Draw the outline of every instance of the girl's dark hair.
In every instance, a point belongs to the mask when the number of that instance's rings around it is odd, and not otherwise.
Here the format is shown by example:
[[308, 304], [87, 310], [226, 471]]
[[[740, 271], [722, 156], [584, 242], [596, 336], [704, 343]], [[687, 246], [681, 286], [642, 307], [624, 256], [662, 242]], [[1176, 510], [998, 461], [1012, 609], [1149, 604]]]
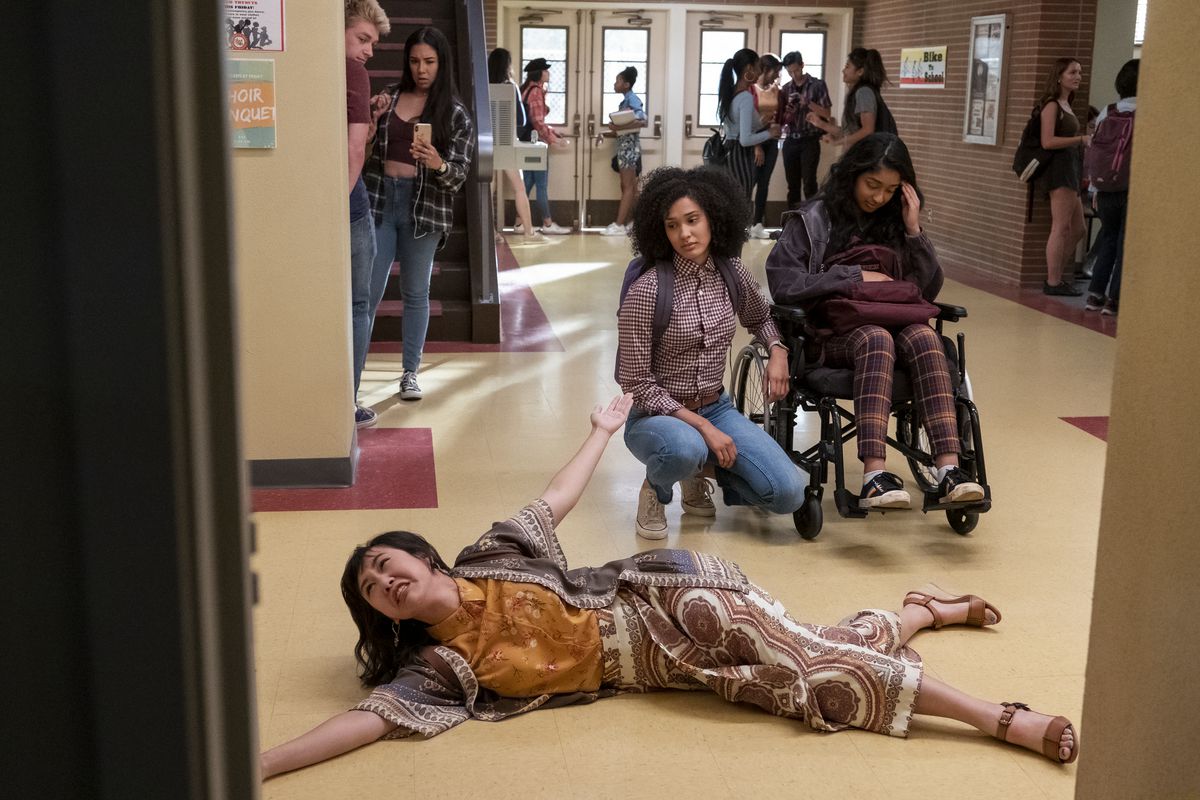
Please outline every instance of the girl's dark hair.
[[511, 52], [504, 48], [496, 48], [489, 55], [487, 64], [488, 64], [489, 83], [493, 84], [506, 83], [509, 79], [509, 72], [512, 62]]
[[424, 44], [433, 48], [437, 54], [438, 64], [437, 76], [432, 85], [420, 121], [431, 123], [434, 147], [443, 152], [449, 146], [451, 137], [452, 113], [455, 105], [462, 105], [458, 95], [449, 43], [444, 34], [436, 28], [427, 26], [416, 29], [407, 39], [404, 46], [403, 71], [398, 87], [402, 93], [415, 91], [415, 82], [412, 76], [409, 61], [411, 51], [417, 44]]
[[527, 70], [525, 74], [525, 78], [519, 87], [522, 94], [523, 95], [526, 88], [541, 81], [543, 73], [549, 70], [536, 69], [538, 70]]
[[1128, 61], [1118, 71], [1115, 81], [1115, 88], [1118, 94], [1119, 98], [1123, 99], [1136, 96], [1140, 64], [1140, 59], [1135, 58]]
[[782, 70], [783, 65], [779, 58], [773, 54], [769, 53], [765, 53], [760, 56], [758, 64], [760, 72], [760, 76], [769, 72]]
[[923, 203], [923, 195], [917, 183], [915, 172], [908, 149], [901, 139], [890, 133], [877, 132], [866, 136], [849, 149], [831, 168], [820, 194], [830, 218], [831, 227], [827, 253], [834, 254], [845, 250], [855, 234], [865, 243], [875, 243], [895, 247], [903, 246], [905, 232], [902, 211], [902, 192], [898, 189], [884, 206], [869, 214], [860, 209], [855, 198], [855, 184], [862, 174], [888, 168], [895, 170], [903, 181], [911, 185]]
[[882, 86], [888, 82], [886, 71], [879, 50], [859, 47], [849, 53], [847, 60], [857, 68], [863, 70], [863, 74], [853, 88], [847, 92], [843, 112], [843, 119], [848, 119], [854, 115], [856, 106], [854, 98], [858, 88], [865, 86], [870, 88], [874, 91], [878, 102]]
[[[1039, 111], [1048, 103], [1057, 102], [1061, 92], [1060, 77], [1069, 69], [1072, 64], [1079, 63], [1078, 59], [1067, 57], [1057, 59], [1046, 80], [1034, 111]], [[1073, 105], [1075, 92], [1071, 91], [1068, 96], [1068, 105]]]
[[735, 85], [742, 76], [747, 68], [756, 65], [759, 59], [758, 54], [753, 50], [745, 48], [736, 52], [732, 58], [726, 60], [720, 74], [718, 89], [718, 103], [717, 107], [718, 119], [723, 122], [728, 118], [734, 96]]
[[747, 238], [747, 230], [750, 220], [750, 205], [744, 201], [740, 186], [728, 170], [712, 166], [701, 166], [686, 170], [676, 167], [662, 167], [654, 170], [645, 179], [632, 214], [633, 226], [630, 236], [633, 250], [649, 261], [673, 259], [674, 251], [666, 234], [665, 219], [672, 205], [682, 197], [689, 197], [703, 210], [708, 219], [711, 234], [710, 253], [715, 256], [738, 257]]
[[631, 90], [638, 77], [638, 71], [636, 67], [632, 66], [627, 66], [625, 69], [618, 73], [618, 77], [629, 83]]
[[405, 620], [398, 623], [399, 645], [395, 644], [397, 635], [393, 628], [393, 621], [371, 607], [359, 590], [360, 574], [368, 551], [376, 547], [388, 547], [404, 551], [426, 562], [432, 570], [449, 572], [449, 568], [434, 548], [422, 536], [406, 531], [392, 531], [377, 535], [364, 545], [356, 548], [348, 559], [341, 580], [341, 593], [359, 633], [354, 654], [359, 665], [359, 676], [364, 686], [370, 687], [390, 682], [401, 667], [413, 659], [422, 647], [437, 643], [427, 632], [427, 625], [417, 620]]

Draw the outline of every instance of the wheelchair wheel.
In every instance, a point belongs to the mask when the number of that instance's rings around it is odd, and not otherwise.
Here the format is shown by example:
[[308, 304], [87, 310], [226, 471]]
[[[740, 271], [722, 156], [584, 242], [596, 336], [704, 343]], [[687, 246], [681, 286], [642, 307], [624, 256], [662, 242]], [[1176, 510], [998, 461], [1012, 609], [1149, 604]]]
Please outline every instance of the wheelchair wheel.
[[757, 425], [761, 426], [768, 434], [775, 438], [775, 418], [773, 404], [767, 403], [766, 364], [766, 356], [761, 346], [756, 341], [742, 348], [733, 367], [734, 385], [734, 404], [736, 409]]
[[[926, 453], [930, 453], [930, 441], [928, 435], [923, 426], [915, 420], [915, 411], [910, 411], [904, 419], [898, 420], [897, 429], [898, 438], [908, 446]], [[922, 492], [931, 492], [937, 490], [936, 472], [931, 463], [927, 465], [910, 456], [905, 457], [917, 485]]]
[[964, 535], [971, 533], [978, 524], [979, 516], [978, 512], [967, 511], [959, 509], [946, 510], [947, 517], [951, 527], [957, 534]]
[[804, 540], [814, 540], [820, 533], [823, 523], [823, 514], [819, 495], [810, 489], [806, 489], [804, 501], [798, 509], [793, 512], [793, 521], [797, 531]]

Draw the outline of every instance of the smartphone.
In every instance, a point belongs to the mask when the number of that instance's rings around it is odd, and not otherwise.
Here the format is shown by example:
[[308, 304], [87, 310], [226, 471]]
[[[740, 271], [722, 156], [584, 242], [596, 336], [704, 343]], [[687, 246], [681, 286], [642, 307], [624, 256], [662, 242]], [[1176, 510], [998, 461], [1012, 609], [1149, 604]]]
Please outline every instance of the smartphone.
[[431, 124], [418, 122], [414, 126], [414, 132], [413, 136], [414, 142], [421, 142], [427, 145], [432, 145], [432, 137]]

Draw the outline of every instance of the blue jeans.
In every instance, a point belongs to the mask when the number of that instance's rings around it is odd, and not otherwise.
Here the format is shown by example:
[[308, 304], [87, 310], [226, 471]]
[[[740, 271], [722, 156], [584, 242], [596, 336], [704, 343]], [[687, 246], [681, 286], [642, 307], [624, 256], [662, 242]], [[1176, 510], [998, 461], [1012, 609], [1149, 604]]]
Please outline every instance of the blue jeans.
[[733, 439], [737, 450], [736, 459], [729, 470], [716, 465], [715, 458], [699, 432], [685, 422], [672, 416], [650, 415], [635, 409], [626, 424], [624, 438], [629, 451], [646, 466], [647, 478], [662, 503], [671, 503], [674, 483], [696, 476], [708, 460], [713, 460], [717, 482], [723, 490], [726, 505], [755, 505], [775, 513], [791, 513], [803, 503], [805, 483], [800, 472], [780, 446], [766, 433], [734, 408], [727, 393], [723, 393], [718, 400], [694, 411]]
[[1123, 258], [1128, 192], [1097, 192], [1097, 214], [1102, 226], [1095, 245], [1097, 253], [1093, 270], [1093, 275], [1089, 288], [1090, 294], [1107, 295], [1115, 303], [1119, 302]]
[[550, 219], [548, 192], [548, 168], [547, 170], [533, 171], [527, 170], [523, 171], [524, 184], [527, 196], [533, 187], [537, 188], [537, 196], [533, 208], [534, 217], [533, 224], [539, 227], [545, 220]]
[[371, 332], [377, 303], [372, 304], [372, 277], [376, 252], [375, 226], [372, 213], [368, 212], [350, 223], [352, 314], [354, 389], [356, 398], [369, 346]]
[[403, 367], [405, 371], [418, 371], [429, 322], [429, 292], [434, 254], [442, 237], [436, 232], [417, 237], [414, 232], [413, 205], [415, 179], [384, 177], [385, 201], [380, 222], [375, 229], [377, 248], [371, 282], [371, 316], [372, 320], [383, 297], [393, 260], [399, 262], [403, 310], [402, 330], [403, 344]]

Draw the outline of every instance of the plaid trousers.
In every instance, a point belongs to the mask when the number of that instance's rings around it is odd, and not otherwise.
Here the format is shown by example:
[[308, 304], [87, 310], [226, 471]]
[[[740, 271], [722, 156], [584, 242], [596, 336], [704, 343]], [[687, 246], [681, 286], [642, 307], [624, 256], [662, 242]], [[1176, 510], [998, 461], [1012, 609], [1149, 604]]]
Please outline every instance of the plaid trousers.
[[891, 408], [894, 366], [898, 352], [912, 379], [918, 412], [930, 440], [933, 456], [960, 452], [953, 391], [947, 362], [940, 338], [935, 330], [927, 324], [913, 324], [893, 335], [880, 326], [865, 325], [845, 334], [833, 336], [824, 342], [824, 364], [833, 367], [852, 367], [854, 371], [854, 408], [858, 429], [858, 459], [886, 457], [886, 436]]

